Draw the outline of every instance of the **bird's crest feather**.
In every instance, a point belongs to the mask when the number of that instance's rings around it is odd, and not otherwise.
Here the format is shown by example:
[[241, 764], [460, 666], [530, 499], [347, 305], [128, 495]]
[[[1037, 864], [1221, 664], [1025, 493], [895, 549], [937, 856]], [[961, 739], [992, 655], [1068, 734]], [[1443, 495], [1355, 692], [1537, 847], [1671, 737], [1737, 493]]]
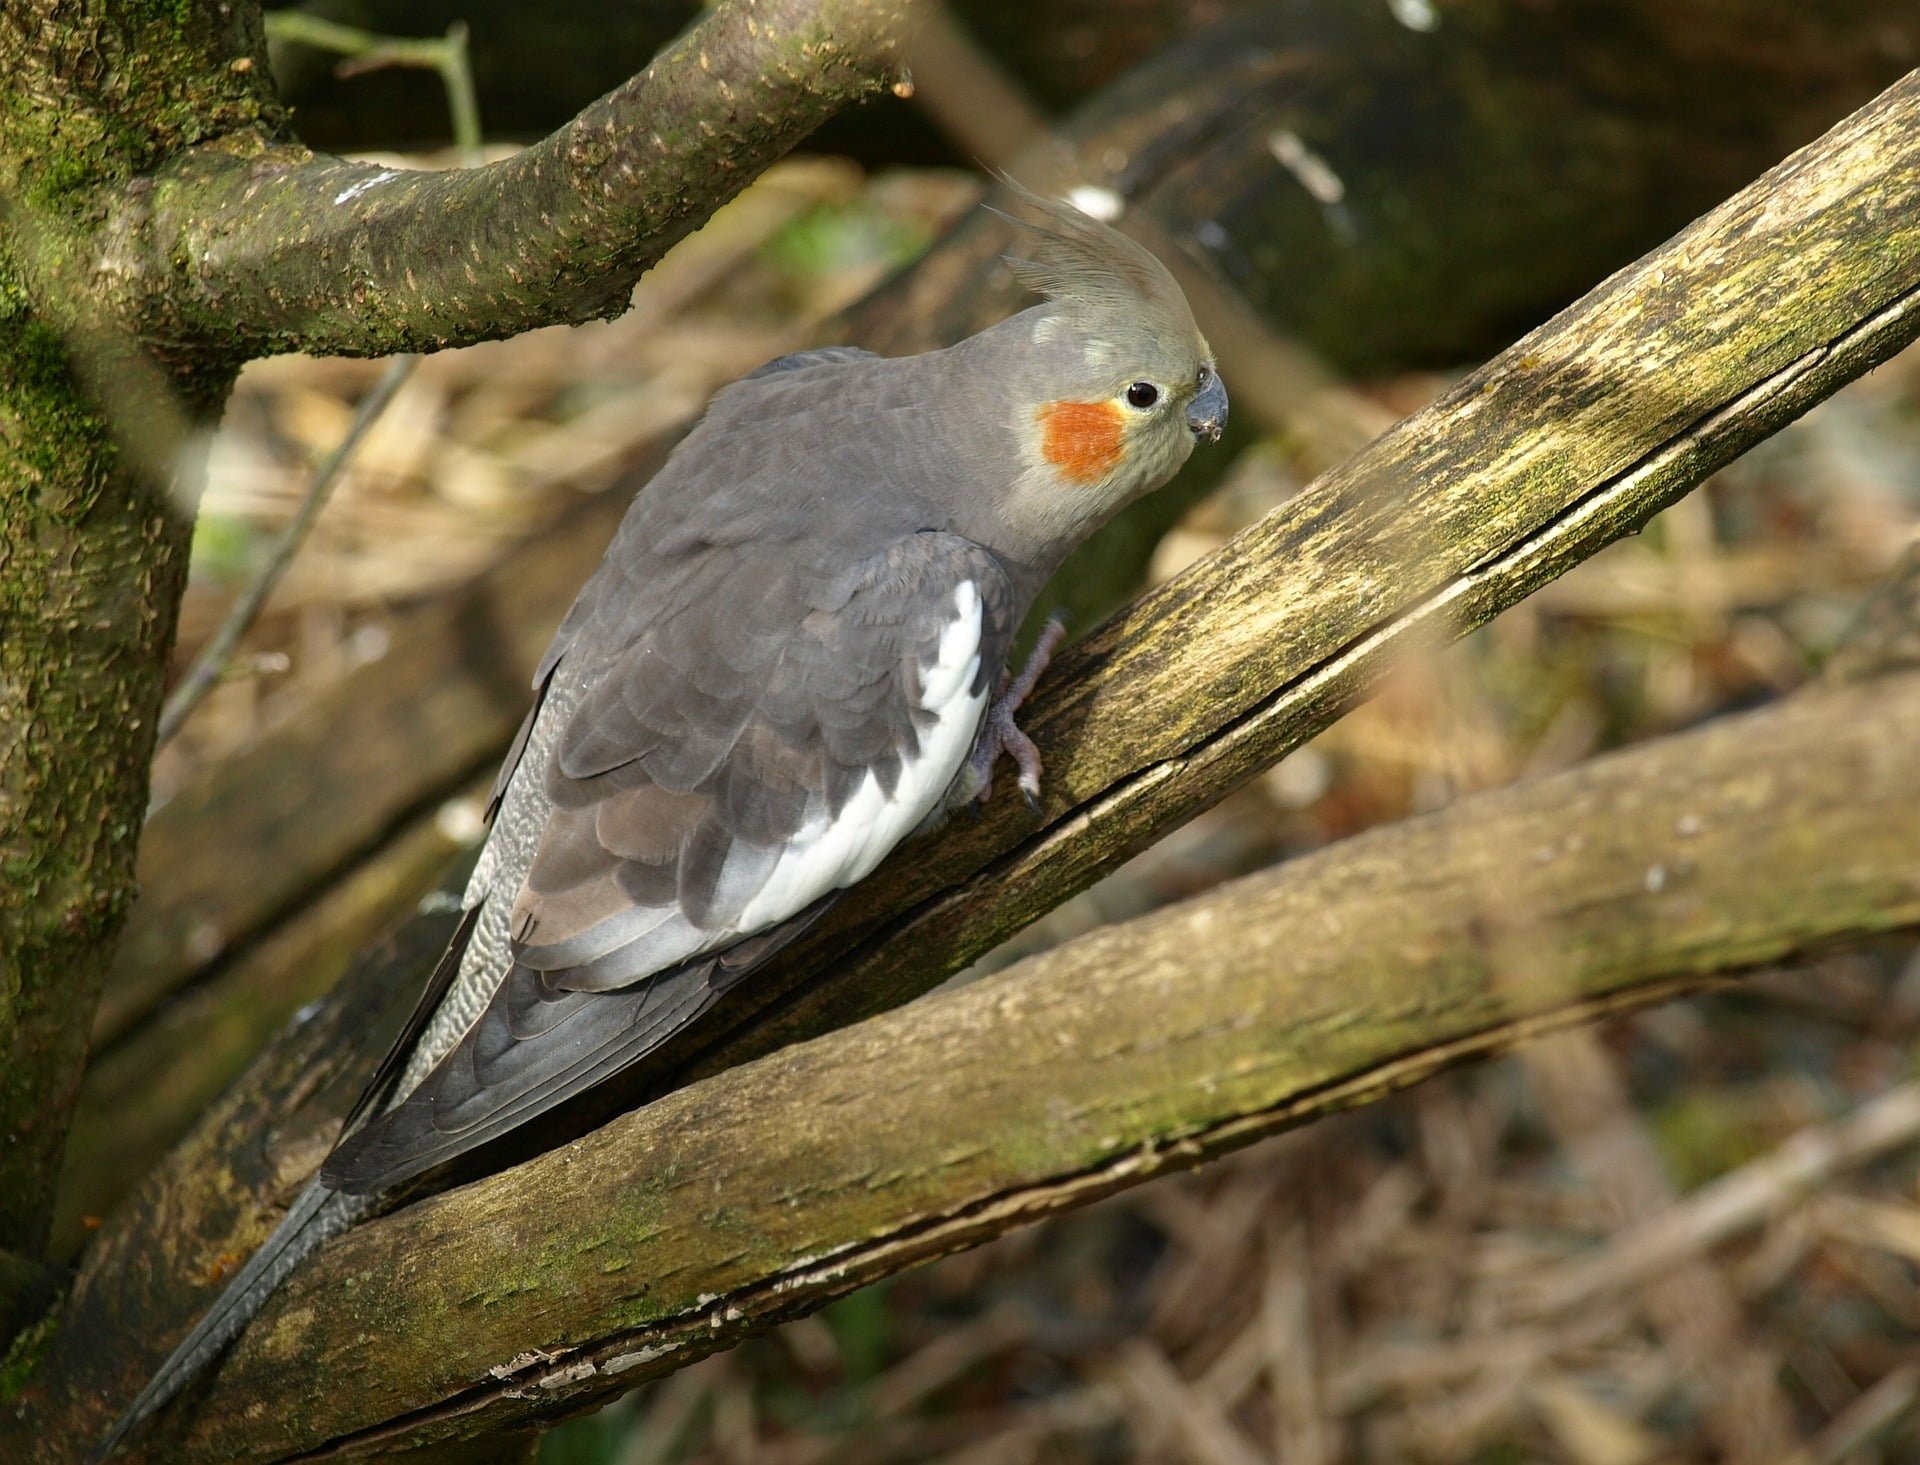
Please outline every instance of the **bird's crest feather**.
[[1198, 332], [1184, 294], [1166, 267], [1140, 244], [1068, 204], [1042, 198], [1003, 174], [999, 180], [1020, 212], [991, 209], [1023, 231], [1022, 252], [1005, 257], [1018, 280], [1037, 294], [1096, 320], [1111, 320], [1165, 339], [1197, 338]]

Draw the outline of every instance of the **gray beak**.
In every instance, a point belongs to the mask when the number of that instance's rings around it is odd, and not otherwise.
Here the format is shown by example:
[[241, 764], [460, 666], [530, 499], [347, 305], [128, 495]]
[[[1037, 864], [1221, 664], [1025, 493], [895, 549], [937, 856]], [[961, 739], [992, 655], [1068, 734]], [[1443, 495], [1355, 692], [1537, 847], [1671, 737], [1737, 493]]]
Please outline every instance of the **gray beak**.
[[1187, 424], [1196, 438], [1218, 441], [1228, 420], [1229, 411], [1228, 396], [1218, 372], [1209, 372], [1207, 382], [1188, 404], [1186, 411]]

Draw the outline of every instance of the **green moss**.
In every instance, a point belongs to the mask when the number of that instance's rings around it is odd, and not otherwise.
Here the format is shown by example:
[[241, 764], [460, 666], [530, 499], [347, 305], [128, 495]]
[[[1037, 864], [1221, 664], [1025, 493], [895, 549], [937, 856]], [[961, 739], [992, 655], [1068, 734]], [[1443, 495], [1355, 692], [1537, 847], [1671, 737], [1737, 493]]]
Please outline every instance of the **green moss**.
[[93, 171], [82, 158], [71, 156], [59, 156], [52, 159], [40, 170], [28, 195], [30, 202], [44, 209], [59, 209], [67, 197], [93, 181]]
[[[14, 84], [0, 89], [0, 185], [42, 211], [76, 224], [88, 223], [97, 207], [95, 190], [153, 170], [183, 148], [240, 132], [279, 135], [285, 119], [264, 64], [264, 39], [255, 13], [251, 25], [228, 10], [187, 0], [130, 0], [92, 9], [54, 39], [20, 38], [0, 49], [0, 67]], [[126, 58], [132, 63], [97, 69], [74, 65], [73, 58], [89, 51]]]
[[58, 1311], [57, 1307], [17, 1335], [0, 1362], [0, 1405], [11, 1401], [29, 1381], [45, 1354], [57, 1330]]
[[17, 330], [8, 344], [13, 373], [20, 388], [43, 398], [56, 393], [66, 395], [71, 389], [66, 346], [60, 332], [44, 320], [30, 317], [16, 318]]
[[[23, 292], [0, 258], [0, 393], [6, 398], [6, 414], [19, 424], [16, 462], [26, 470], [6, 486], [29, 503], [45, 504], [49, 486], [60, 485], [56, 511], [70, 520], [83, 514], [95, 503], [118, 454], [105, 422], [86, 400], [73, 379], [66, 342], [59, 329], [27, 308]], [[85, 471], [73, 473], [76, 463], [85, 461]], [[75, 456], [76, 446], [84, 448], [82, 457]]]
[[180, 32], [188, 29], [193, 18], [195, 7], [194, 0], [121, 0], [122, 14], [162, 23]]

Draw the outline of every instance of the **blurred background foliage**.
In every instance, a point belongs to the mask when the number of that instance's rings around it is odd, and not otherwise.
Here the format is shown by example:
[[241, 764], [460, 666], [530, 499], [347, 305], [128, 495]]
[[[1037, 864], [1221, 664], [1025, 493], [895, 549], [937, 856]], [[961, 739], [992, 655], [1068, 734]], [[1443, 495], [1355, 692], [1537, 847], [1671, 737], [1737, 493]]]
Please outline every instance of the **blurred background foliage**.
[[[1793, 967], [1538, 1045], [867, 1290], [551, 1433], [540, 1453], [556, 1465], [734, 1462], [1464, 1461], [1634, 1465], [1695, 1460], [1894, 1462], [1920, 1459], [1920, 1128], [1909, 1121], [1863, 1153], [1834, 1128], [1872, 1104], [1911, 1104], [1920, 1031], [1920, 957], [1899, 940]], [[1221, 209], [1183, 221], [1188, 252], [1257, 328], [1310, 352], [1345, 423], [1390, 422], [1603, 271], [1564, 259], [1570, 228], [1617, 264], [1777, 158], [1813, 108], [1907, 64], [1915, 31], [1869, 13], [1831, 24], [1822, 61], [1778, 6], [1707, 6], [1520, 6], [1399, 2], [1300, 44], [1323, 89], [1313, 132], [1257, 87], [1186, 152], [1218, 161], [1248, 128], [1268, 160], [1257, 178], [1160, 165], [1150, 187], [1104, 153], [1087, 170], [1160, 221], [1209, 188]], [[406, 607], [449, 593], [602, 492], [695, 415], [711, 390], [775, 354], [843, 332], [864, 298], [963, 222], [985, 183], [941, 116], [897, 105], [845, 120], [757, 185], [640, 286], [628, 316], [427, 358], [377, 421], [223, 681], [157, 760], [157, 806], [303, 711], [314, 689], [383, 654]], [[1376, 825], [1784, 694], [1816, 677], [1920, 532], [1920, 358], [1909, 352], [1753, 453], [1657, 520], [1459, 644], [1415, 664], [1320, 740], [1012, 942], [991, 965]], [[178, 650], [183, 665], [216, 629], [382, 370], [378, 363], [281, 358], [247, 368], [213, 447]], [[1074, 117], [1066, 132], [1169, 148], [1167, 55], [1217, 59], [1244, 19], [1219, 0], [1059, 3], [964, 9], [973, 41], [1038, 113]], [[536, 134], [618, 79], [697, 7], [663, 0], [568, 12], [469, 0], [401, 6], [344, 0], [312, 8], [354, 24], [424, 36], [466, 23], [490, 145]], [[1124, 578], [1162, 580], [1301, 488], [1328, 452], [1223, 346], [1223, 366], [1251, 427], [1217, 490], [1147, 538]], [[446, 104], [432, 76], [341, 67], [319, 52], [279, 46], [275, 65], [312, 142], [445, 165]], [[1489, 115], [1526, 94], [1586, 120], [1556, 151], [1458, 157], [1417, 125], [1363, 130], [1419, 45], [1446, 30], [1575, 42], [1567, 55], [1455, 51], [1433, 95]], [[1281, 193], [1319, 222], [1303, 304], [1277, 309], [1297, 276], [1207, 232], [1273, 218]], [[1441, 182], [1511, 168], [1557, 196], [1534, 207], [1481, 187], [1470, 229], [1432, 223], [1433, 197], [1368, 181], [1394, 169]], [[1689, 86], [1688, 26], [1716, 66], [1736, 36], [1748, 69], [1689, 112], [1658, 99]], [[1357, 227], [1427, 239], [1407, 260], [1330, 277]], [[1647, 162], [1636, 190], [1586, 176], [1602, 137]], [[1472, 326], [1410, 327], [1422, 294], [1444, 324], [1448, 277], [1477, 304]], [[911, 293], [924, 271], [878, 296], [907, 332], [939, 327]], [[472, 806], [439, 810], [447, 850], [473, 837]], [[1668, 1239], [1657, 1273], [1634, 1260], [1651, 1227]], [[113, 1197], [83, 1192], [66, 1206], [73, 1227]], [[955, 311], [992, 308], [932, 275]], [[1799, 63], [1811, 78], [1791, 93], [1765, 91]], [[74, 1170], [97, 1143], [82, 1107]], [[1517, 282], [1517, 260], [1561, 261]], [[1356, 349], [1329, 351], [1347, 316]]]

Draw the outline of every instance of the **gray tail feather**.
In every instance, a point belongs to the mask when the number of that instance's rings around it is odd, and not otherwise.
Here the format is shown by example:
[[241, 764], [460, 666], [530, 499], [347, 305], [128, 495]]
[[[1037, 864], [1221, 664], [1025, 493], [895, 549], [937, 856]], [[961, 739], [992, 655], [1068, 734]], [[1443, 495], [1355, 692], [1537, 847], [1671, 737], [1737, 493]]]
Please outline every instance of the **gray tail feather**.
[[301, 1193], [277, 1228], [234, 1277], [218, 1298], [157, 1370], [109, 1432], [92, 1458], [97, 1462], [110, 1456], [139, 1425], [161, 1409], [247, 1326], [286, 1277], [321, 1243], [351, 1226], [375, 1208], [373, 1199], [336, 1193], [316, 1180]]

